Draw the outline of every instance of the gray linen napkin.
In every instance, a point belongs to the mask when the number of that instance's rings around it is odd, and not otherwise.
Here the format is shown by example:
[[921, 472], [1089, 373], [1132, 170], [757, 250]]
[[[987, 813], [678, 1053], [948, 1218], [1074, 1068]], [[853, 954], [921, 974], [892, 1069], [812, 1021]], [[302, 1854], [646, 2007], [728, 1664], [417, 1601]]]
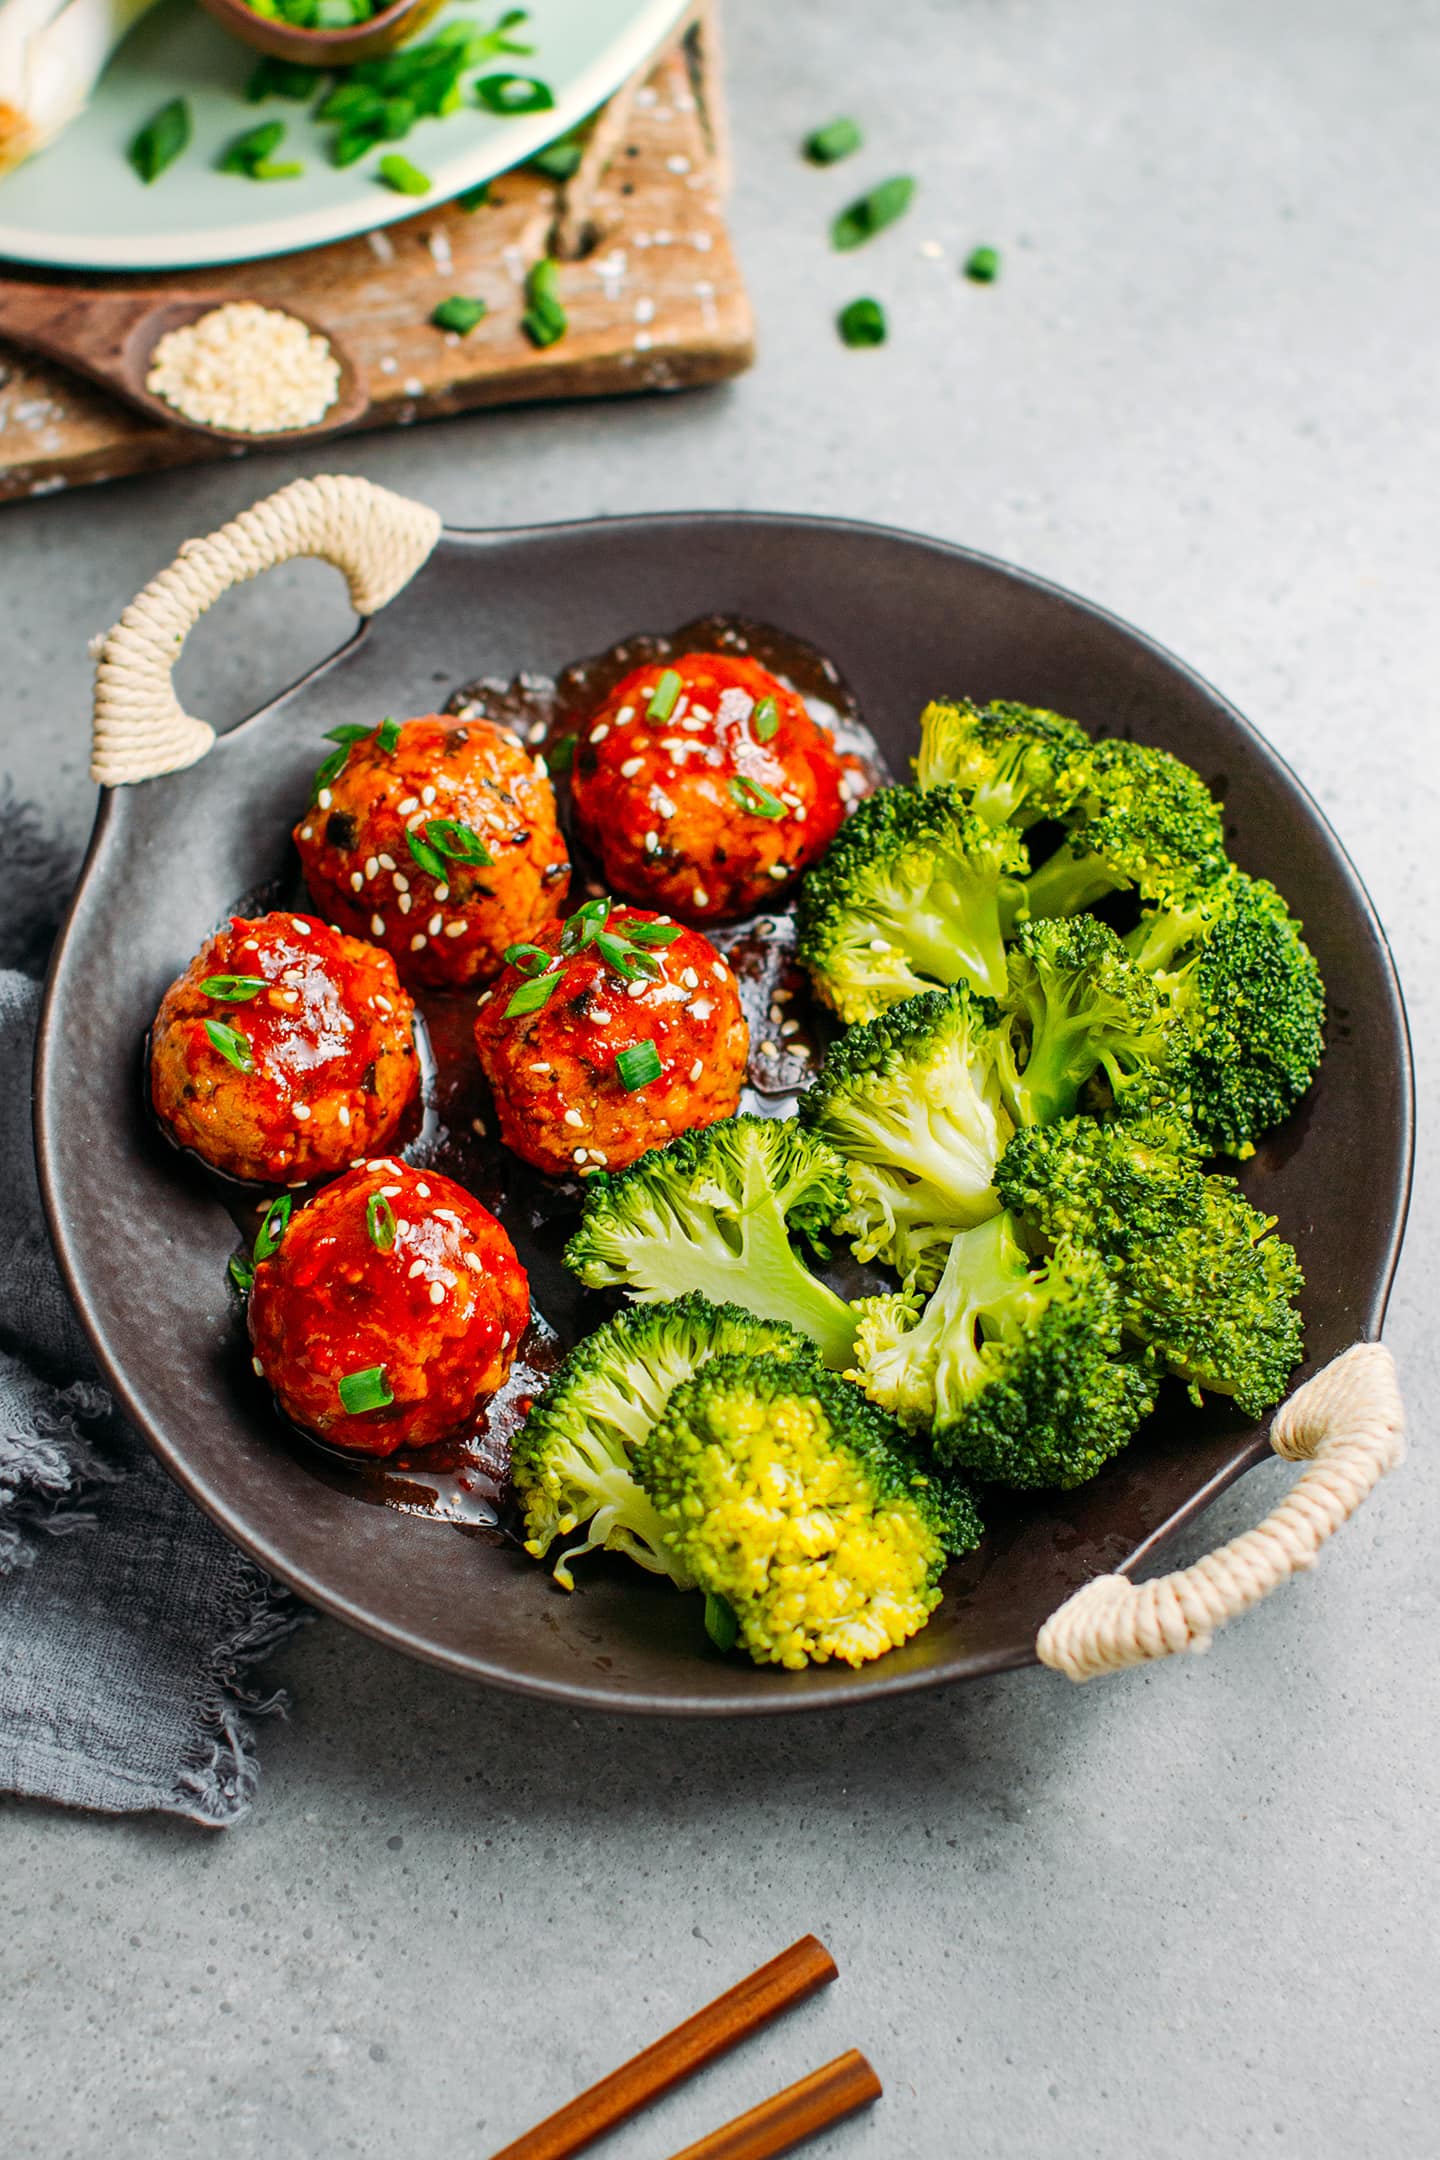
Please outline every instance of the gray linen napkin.
[[166, 1476], [111, 1405], [57, 1272], [41, 1213], [31, 1134], [31, 1065], [43, 963], [71, 867], [28, 811], [0, 799], [0, 875], [6, 907], [0, 930], [0, 1310], [0, 1790], [111, 1812], [163, 1810], [222, 1827], [246, 1812], [258, 1777], [250, 1719], [284, 1709], [284, 1697], [255, 1687], [251, 1669], [294, 1630], [304, 1609], [225, 1539]]

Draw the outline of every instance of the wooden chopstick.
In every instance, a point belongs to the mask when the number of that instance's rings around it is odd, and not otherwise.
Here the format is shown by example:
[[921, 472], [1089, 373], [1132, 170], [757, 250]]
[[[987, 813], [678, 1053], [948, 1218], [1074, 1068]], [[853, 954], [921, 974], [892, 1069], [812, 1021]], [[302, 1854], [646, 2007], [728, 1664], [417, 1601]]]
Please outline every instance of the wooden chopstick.
[[827, 1949], [812, 1935], [807, 1935], [629, 2061], [493, 2156], [493, 2160], [567, 2160], [743, 2040], [770, 2019], [837, 1978], [837, 1968]]
[[863, 2054], [853, 2048], [806, 2078], [794, 2084], [673, 2156], [673, 2160], [773, 2160], [827, 2127], [877, 2100], [883, 2091], [880, 2080]]

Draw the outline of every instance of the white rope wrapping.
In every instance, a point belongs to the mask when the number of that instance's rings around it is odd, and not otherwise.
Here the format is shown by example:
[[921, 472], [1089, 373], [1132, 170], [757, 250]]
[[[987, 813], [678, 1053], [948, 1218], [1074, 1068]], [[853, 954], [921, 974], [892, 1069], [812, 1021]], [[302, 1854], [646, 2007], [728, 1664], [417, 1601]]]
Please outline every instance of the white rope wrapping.
[[139, 594], [101, 643], [95, 683], [91, 773], [96, 782], [111, 786], [132, 783], [188, 766], [206, 754], [215, 737], [210, 725], [185, 713], [174, 694], [172, 672], [190, 628], [225, 591], [272, 566], [302, 556], [317, 556], [344, 572], [355, 609], [362, 616], [374, 613], [398, 593], [427, 559], [442, 529], [437, 512], [358, 477], [320, 476], [295, 481], [210, 535], [185, 542], [176, 559]]
[[1310, 1465], [1263, 1523], [1181, 1571], [1137, 1585], [1118, 1573], [1098, 1576], [1070, 1597], [1042, 1626], [1036, 1644], [1038, 1659], [1077, 1682], [1182, 1651], [1205, 1652], [1216, 1629], [1245, 1612], [1298, 1571], [1312, 1567], [1322, 1546], [1404, 1455], [1404, 1414], [1391, 1354], [1379, 1343], [1358, 1343], [1347, 1350], [1297, 1391], [1276, 1415], [1269, 1439], [1276, 1455]]

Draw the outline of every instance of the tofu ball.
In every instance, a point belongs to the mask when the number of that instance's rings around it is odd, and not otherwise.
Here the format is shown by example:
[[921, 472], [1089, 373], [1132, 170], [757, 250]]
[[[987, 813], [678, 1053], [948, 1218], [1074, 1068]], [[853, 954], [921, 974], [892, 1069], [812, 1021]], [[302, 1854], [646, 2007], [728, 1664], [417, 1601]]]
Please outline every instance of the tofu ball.
[[480, 1063], [494, 1093], [503, 1143], [539, 1169], [558, 1174], [593, 1167], [621, 1168], [682, 1131], [732, 1116], [738, 1104], [748, 1054], [748, 1032], [732, 970], [700, 933], [653, 914], [603, 899], [586, 903], [563, 927], [553, 925], [516, 953], [497, 984], [482, 997], [474, 1031]]
[[300, 1183], [337, 1172], [361, 1154], [392, 1143], [421, 1084], [412, 1004], [388, 955], [309, 916], [275, 912], [256, 919], [232, 916], [228, 928], [211, 937], [161, 1000], [151, 1034], [149, 1084], [154, 1111], [172, 1139], [231, 1177], [268, 1183]]
[[345, 928], [376, 941], [393, 954], [403, 979], [412, 984], [443, 988], [488, 980], [500, 970], [505, 948], [561, 913], [569, 889], [569, 861], [556, 821], [554, 793], [542, 760], [532, 759], [513, 735], [484, 720], [456, 722], [434, 715], [398, 723], [387, 721], [369, 735], [342, 747], [321, 769], [324, 779], [294, 834], [310, 891], [319, 905]]
[[779, 903], [801, 872], [822, 855], [842, 823], [841, 762], [829, 733], [811, 718], [801, 698], [755, 661], [742, 656], [699, 653], [641, 667], [626, 677], [578, 735], [571, 782], [577, 821], [614, 891], [693, 923], [729, 919]]
[[375, 1457], [427, 1445], [460, 1431], [507, 1376], [529, 1316], [528, 1280], [505, 1230], [477, 1200], [448, 1178], [381, 1157], [356, 1166], [287, 1219], [272, 1254], [257, 1261], [249, 1302], [249, 1327], [255, 1365], [291, 1422], [332, 1445]]

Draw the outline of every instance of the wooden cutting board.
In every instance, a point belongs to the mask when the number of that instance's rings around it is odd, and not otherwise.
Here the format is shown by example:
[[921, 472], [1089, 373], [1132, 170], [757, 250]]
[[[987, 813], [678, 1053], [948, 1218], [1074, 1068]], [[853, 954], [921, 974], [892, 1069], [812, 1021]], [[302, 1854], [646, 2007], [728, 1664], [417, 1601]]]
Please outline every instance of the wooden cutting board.
[[[147, 278], [145, 287], [246, 297], [298, 310], [342, 338], [370, 392], [364, 428], [403, 425], [485, 405], [678, 389], [729, 377], [747, 366], [754, 350], [751, 308], [722, 215], [727, 172], [717, 43], [712, 12], [704, 7], [662, 55], [613, 98], [595, 123], [581, 168], [564, 187], [522, 170], [491, 183], [489, 203], [469, 214], [452, 203], [360, 239], [261, 262]], [[57, 367], [0, 345], [0, 500], [42, 494], [70, 485], [238, 454], [132, 413]], [[560, 291], [570, 319], [566, 337], [543, 351], [532, 346], [519, 327], [527, 268], [549, 251], [561, 257]], [[437, 302], [456, 292], [485, 299], [489, 312], [478, 328], [463, 338], [436, 330], [427, 319]], [[137, 281], [97, 276], [61, 281], [112, 290]]]

